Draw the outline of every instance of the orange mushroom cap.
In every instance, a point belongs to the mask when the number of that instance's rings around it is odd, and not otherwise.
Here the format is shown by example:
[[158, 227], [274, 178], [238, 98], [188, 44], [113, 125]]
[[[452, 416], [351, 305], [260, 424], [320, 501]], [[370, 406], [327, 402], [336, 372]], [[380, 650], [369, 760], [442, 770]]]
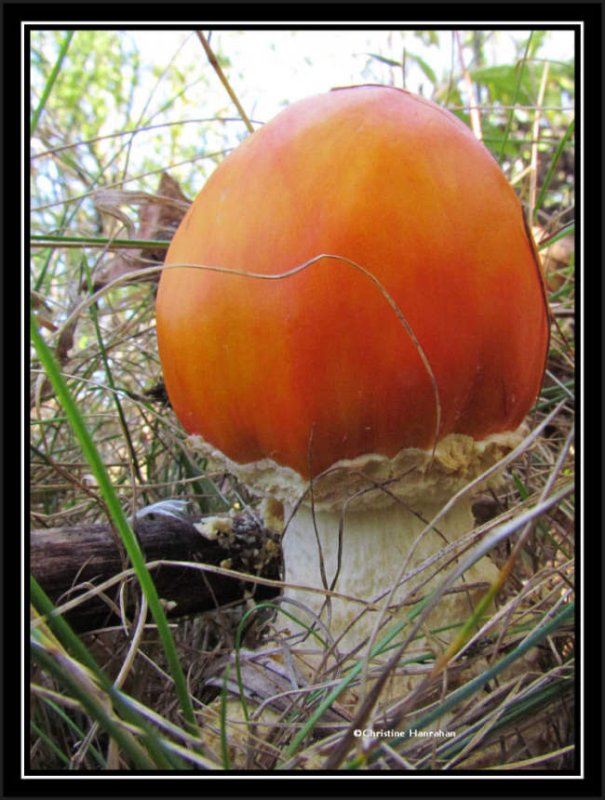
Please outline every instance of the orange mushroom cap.
[[[427, 449], [450, 433], [466, 434], [477, 440], [519, 427], [540, 389], [548, 344], [548, 322], [543, 284], [534, 244], [525, 226], [521, 204], [490, 153], [455, 116], [431, 102], [390, 87], [366, 86], [342, 89], [294, 103], [243, 142], [212, 174], [178, 229], [167, 254], [166, 265], [216, 265], [232, 273], [184, 267], [164, 270], [156, 302], [159, 350], [169, 397], [181, 423], [240, 465], [269, 458], [307, 478], [342, 460], [373, 452], [390, 458], [406, 447]], [[287, 277], [264, 281], [259, 275], [278, 276], [325, 253], [342, 258], [322, 258]]]

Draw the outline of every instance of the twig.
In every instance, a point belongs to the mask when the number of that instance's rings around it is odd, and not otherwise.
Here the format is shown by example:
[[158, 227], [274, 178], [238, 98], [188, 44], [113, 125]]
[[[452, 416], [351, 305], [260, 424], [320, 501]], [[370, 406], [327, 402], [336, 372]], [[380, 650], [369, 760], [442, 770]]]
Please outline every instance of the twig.
[[197, 35], [205, 51], [209, 61], [227, 92], [230, 98], [236, 107], [249, 132], [253, 133], [254, 129], [249, 119], [230, 84], [217, 59], [208, 41], [205, 36], [201, 31], [196, 31]]

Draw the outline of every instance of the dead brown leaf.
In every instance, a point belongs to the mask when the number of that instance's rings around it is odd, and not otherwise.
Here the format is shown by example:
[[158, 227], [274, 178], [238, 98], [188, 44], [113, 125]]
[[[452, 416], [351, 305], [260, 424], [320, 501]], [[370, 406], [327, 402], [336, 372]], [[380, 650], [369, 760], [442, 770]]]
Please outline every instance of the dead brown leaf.
[[[127, 229], [129, 238], [135, 240], [161, 240], [169, 243], [186, 212], [191, 201], [184, 195], [177, 181], [167, 174], [163, 172], [156, 195], [151, 195], [141, 192], [128, 192], [115, 189], [103, 190], [95, 194], [95, 205], [100, 212], [108, 215], [121, 222]], [[96, 291], [116, 279], [132, 272], [163, 263], [167, 246], [149, 247], [117, 250], [109, 260], [100, 263], [93, 273], [93, 289]], [[121, 210], [124, 205], [140, 205], [137, 225], [133, 224], [131, 218]], [[151, 272], [148, 278], [139, 277], [135, 280], [158, 282], [159, 272]]]

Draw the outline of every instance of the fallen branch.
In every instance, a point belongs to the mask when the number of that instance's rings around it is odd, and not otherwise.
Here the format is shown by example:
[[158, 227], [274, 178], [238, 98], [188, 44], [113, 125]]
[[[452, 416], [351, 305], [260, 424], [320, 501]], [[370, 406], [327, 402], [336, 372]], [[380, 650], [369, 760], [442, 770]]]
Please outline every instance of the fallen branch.
[[[276, 589], [211, 571], [201, 573], [196, 569], [189, 569], [181, 562], [197, 562], [216, 567], [227, 566], [230, 570], [271, 579], [278, 579], [281, 565], [281, 550], [278, 536], [245, 516], [226, 516], [199, 521], [165, 518], [153, 521], [145, 520], [136, 523], [135, 530], [147, 561], [165, 561], [152, 572], [159, 595], [166, 602], [167, 616], [174, 618], [210, 610], [244, 598], [251, 592], [257, 600], [276, 596]], [[32, 574], [54, 603], [60, 605], [72, 601], [64, 616], [76, 630], [82, 632], [120, 623], [119, 610], [119, 594], [123, 581], [117, 581], [110, 590], [100, 593], [81, 602], [73, 602], [96, 586], [120, 574], [126, 566], [111, 528], [106, 525], [38, 529], [31, 531], [30, 563]], [[127, 591], [126, 611], [132, 612], [138, 596], [138, 591]], [[130, 574], [124, 580], [135, 581]]]

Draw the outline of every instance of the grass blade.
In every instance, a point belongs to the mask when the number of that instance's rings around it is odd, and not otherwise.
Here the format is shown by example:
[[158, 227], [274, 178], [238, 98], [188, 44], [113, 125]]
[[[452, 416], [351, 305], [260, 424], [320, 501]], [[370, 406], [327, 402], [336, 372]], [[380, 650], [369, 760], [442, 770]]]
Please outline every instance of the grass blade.
[[146, 598], [158, 630], [184, 716], [192, 731], [197, 730], [195, 717], [184, 674], [176, 650], [170, 629], [154, 583], [145, 563], [145, 560], [137, 539], [123, 511], [91, 435], [83, 421], [81, 414], [64, 381], [58, 366], [51, 352], [37, 329], [35, 317], [32, 313], [31, 318], [31, 337], [41, 362], [63, 407], [86, 458], [96, 479], [101, 493], [125, 548]]
[[58, 57], [46, 83], [39, 102], [32, 116], [30, 123], [30, 135], [34, 134], [41, 115], [60, 71], [62, 63], [67, 53], [74, 31], [67, 31], [60, 48]]

